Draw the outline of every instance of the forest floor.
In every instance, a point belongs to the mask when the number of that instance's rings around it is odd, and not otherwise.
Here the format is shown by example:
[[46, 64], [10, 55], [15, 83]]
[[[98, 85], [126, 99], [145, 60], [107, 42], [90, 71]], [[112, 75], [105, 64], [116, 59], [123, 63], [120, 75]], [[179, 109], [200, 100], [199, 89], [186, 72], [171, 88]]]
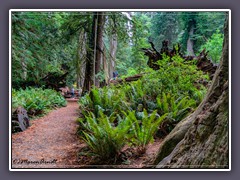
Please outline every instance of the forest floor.
[[76, 159], [77, 151], [82, 145], [79, 140], [76, 134], [77, 124], [76, 120], [79, 115], [79, 109], [77, 101], [68, 101], [67, 106], [52, 111], [43, 117], [38, 119], [32, 120], [31, 125], [27, 130], [12, 135], [12, 168], [70, 168], [76, 165]]
[[31, 126], [23, 132], [12, 134], [12, 168], [94, 168], [133, 168], [137, 168], [148, 167], [151, 163], [151, 161], [156, 153], [162, 140], [158, 139], [152, 144], [149, 145], [145, 154], [141, 155], [136, 155], [134, 150], [126, 146], [124, 153], [128, 159], [115, 166], [110, 165], [104, 166], [100, 165], [100, 166], [93, 165], [94, 159], [91, 157], [82, 155], [89, 150], [86, 145], [77, 135], [77, 130], [78, 124], [76, 120], [79, 116], [79, 107], [77, 102], [73, 100], [68, 100], [67, 106], [52, 111], [43, 117], [31, 121]]

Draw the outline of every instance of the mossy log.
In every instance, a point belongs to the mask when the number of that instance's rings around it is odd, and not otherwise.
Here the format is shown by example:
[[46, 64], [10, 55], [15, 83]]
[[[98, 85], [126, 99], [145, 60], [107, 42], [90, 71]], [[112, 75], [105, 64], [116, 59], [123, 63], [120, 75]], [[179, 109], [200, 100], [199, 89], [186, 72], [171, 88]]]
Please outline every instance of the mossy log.
[[110, 80], [109, 83], [114, 84], [120, 84], [124, 82], [129, 82], [136, 81], [142, 77], [144, 75], [142, 74], [138, 74], [136, 75], [127, 77], [123, 79], [114, 79], [116, 80], [112, 79]]

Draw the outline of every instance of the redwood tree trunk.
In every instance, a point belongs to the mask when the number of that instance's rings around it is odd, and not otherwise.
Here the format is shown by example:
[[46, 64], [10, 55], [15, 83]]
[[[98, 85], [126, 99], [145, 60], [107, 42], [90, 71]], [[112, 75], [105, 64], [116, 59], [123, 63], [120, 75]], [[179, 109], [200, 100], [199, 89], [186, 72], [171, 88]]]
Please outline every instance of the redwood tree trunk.
[[104, 75], [105, 79], [104, 77], [105, 81], [105, 83], [108, 83], [109, 77], [108, 63], [106, 57], [106, 52], [104, 47], [103, 50], [103, 63]]
[[174, 129], [165, 139], [160, 146], [155, 162], [157, 168], [229, 168], [229, 122], [228, 114], [229, 112], [229, 101], [228, 78], [229, 44], [228, 29], [228, 17], [226, 17], [224, 32], [224, 39], [223, 50], [220, 64], [215, 74], [211, 85], [206, 96], [195, 112], [180, 122]]
[[[97, 28], [97, 33], [96, 52], [95, 69], [95, 74], [98, 74], [100, 72], [102, 64], [103, 64], [103, 38], [104, 28], [104, 24], [105, 20], [103, 12], [98, 12], [98, 13], [97, 17], [98, 15]], [[95, 78], [95, 86], [99, 87], [99, 79], [97, 78]]]
[[117, 49], [117, 33], [115, 32], [114, 31], [110, 40], [110, 55], [109, 70], [109, 74], [110, 78], [113, 78], [113, 73], [115, 70], [116, 53]]
[[84, 81], [85, 74], [86, 62], [86, 52], [87, 54], [86, 45], [86, 33], [83, 29], [81, 32], [80, 30], [79, 36], [78, 49], [77, 54], [77, 58], [76, 62], [77, 61], [76, 65], [77, 65], [76, 71], [77, 75], [77, 87], [78, 89], [82, 88]]
[[90, 90], [92, 85], [93, 85], [93, 71], [94, 53], [94, 44], [95, 28], [95, 24], [97, 16], [96, 13], [93, 17], [92, 26], [90, 26], [88, 27], [89, 31], [89, 33], [87, 33], [88, 39], [87, 45], [89, 46], [87, 48], [86, 61], [85, 76], [83, 90], [82, 92], [88, 91]]

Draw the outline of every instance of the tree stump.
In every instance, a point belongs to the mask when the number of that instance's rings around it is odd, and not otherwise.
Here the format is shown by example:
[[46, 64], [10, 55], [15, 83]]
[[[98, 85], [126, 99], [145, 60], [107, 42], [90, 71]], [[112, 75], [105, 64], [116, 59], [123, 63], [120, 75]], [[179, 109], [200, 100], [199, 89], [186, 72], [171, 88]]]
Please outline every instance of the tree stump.
[[23, 131], [27, 129], [30, 125], [29, 118], [27, 114], [27, 112], [24, 108], [20, 107], [19, 107], [13, 112], [12, 117], [12, 131], [13, 133]]

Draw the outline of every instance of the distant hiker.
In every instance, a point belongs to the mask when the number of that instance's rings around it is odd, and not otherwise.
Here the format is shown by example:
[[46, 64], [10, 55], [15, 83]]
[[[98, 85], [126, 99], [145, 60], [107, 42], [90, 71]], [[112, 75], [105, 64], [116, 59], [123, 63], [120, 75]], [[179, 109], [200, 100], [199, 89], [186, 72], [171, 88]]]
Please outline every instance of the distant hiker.
[[113, 78], [115, 81], [115, 72], [113, 72]]
[[71, 96], [72, 94], [71, 98], [75, 97], [74, 96], [74, 87], [72, 87], [71, 92]]
[[118, 73], [116, 70], [114, 73], [113, 71], [113, 78], [114, 80], [117, 79]]

